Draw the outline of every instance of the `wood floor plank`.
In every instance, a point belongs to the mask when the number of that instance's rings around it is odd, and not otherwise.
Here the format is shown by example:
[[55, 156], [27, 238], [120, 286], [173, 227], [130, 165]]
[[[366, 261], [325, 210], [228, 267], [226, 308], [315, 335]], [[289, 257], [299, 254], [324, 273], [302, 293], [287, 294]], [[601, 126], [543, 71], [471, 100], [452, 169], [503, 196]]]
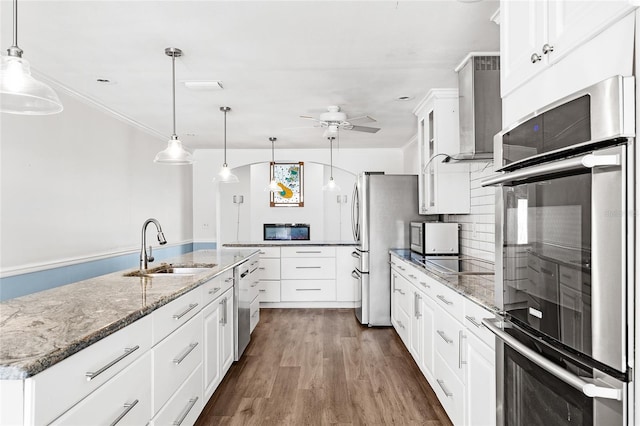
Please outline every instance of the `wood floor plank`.
[[369, 328], [358, 323], [352, 309], [261, 309], [261, 319], [242, 358], [233, 365], [196, 422], [196, 426], [231, 425], [313, 425], [418, 424], [436, 426], [447, 426], [451, 423], [428, 383], [393, 329], [389, 327]]

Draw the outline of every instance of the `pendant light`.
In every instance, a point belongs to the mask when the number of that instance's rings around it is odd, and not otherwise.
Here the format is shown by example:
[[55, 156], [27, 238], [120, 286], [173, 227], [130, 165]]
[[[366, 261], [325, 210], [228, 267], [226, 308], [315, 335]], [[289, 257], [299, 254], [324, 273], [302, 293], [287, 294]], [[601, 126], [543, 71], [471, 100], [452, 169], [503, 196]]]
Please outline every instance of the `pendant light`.
[[13, 43], [7, 50], [7, 55], [1, 57], [0, 70], [0, 112], [25, 115], [45, 115], [58, 113], [62, 111], [63, 107], [56, 93], [47, 85], [35, 79], [31, 75], [29, 62], [22, 58], [23, 51], [17, 44], [17, 0], [13, 0]]
[[165, 49], [165, 55], [172, 57], [172, 100], [173, 122], [173, 132], [169, 141], [167, 148], [157, 154], [154, 160], [157, 163], [171, 165], [187, 165], [193, 163], [193, 157], [191, 153], [184, 148], [176, 133], [176, 119], [175, 96], [175, 58], [182, 56], [182, 51], [177, 48], [170, 47]]
[[214, 182], [217, 181], [223, 183], [235, 183], [239, 182], [237, 176], [232, 173], [227, 164], [226, 149], [226, 136], [227, 132], [226, 129], [227, 113], [232, 109], [228, 106], [224, 106], [219, 108], [224, 114], [224, 161], [221, 169], [216, 178], [214, 178]]
[[[275, 179], [275, 176], [271, 176], [271, 179], [269, 184], [265, 189], [265, 191], [276, 192], [281, 192], [282, 188], [280, 187]], [[273, 172], [273, 168], [275, 164], [274, 155], [274, 142], [278, 139], [274, 137], [270, 137], [269, 139], [271, 142], [272, 146], [271, 151], [272, 149], [272, 159], [270, 165], [271, 165], [271, 169]]]
[[328, 138], [330, 143], [330, 178], [327, 184], [322, 187], [323, 192], [324, 191], [340, 191], [341, 189], [334, 180], [333, 175], [332, 152], [332, 148], [333, 140], [336, 138], [332, 136]]

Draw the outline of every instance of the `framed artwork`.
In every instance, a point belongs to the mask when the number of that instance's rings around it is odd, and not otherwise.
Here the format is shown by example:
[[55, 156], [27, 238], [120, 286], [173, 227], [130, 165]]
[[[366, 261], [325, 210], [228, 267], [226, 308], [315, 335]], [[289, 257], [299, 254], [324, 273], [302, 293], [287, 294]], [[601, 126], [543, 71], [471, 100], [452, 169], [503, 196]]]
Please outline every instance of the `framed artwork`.
[[275, 180], [281, 189], [281, 192], [270, 192], [270, 207], [304, 207], [304, 201], [303, 191], [304, 187], [304, 162], [290, 163], [278, 163], [270, 162], [270, 180]]

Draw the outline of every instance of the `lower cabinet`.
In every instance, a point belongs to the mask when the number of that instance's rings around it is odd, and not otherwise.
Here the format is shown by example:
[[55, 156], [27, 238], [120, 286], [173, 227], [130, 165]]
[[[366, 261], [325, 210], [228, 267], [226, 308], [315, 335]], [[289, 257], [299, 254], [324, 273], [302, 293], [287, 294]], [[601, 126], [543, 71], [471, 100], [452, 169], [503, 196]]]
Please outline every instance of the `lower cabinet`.
[[148, 352], [115, 376], [115, 377], [54, 421], [51, 425], [85, 425], [96, 424], [141, 425], [147, 423], [152, 414], [152, 399], [151, 378], [152, 370], [151, 353]]
[[493, 426], [496, 421], [496, 390], [494, 337], [481, 323], [482, 319], [495, 317], [491, 312], [427, 275], [412, 264], [391, 255], [392, 323], [394, 327], [437, 396], [454, 425]]
[[234, 292], [232, 271], [225, 271], [209, 281], [117, 332], [23, 382], [24, 419], [9, 424], [38, 425], [42, 424], [65, 425], [109, 424], [128, 425], [192, 425], [234, 361]]

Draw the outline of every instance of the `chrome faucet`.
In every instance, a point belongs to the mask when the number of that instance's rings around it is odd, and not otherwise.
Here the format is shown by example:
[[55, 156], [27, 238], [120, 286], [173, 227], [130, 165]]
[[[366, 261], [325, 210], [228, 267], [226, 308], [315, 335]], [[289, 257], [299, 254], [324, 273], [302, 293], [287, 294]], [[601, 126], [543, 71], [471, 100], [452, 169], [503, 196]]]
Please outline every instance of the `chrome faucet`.
[[146, 229], [149, 224], [153, 222], [156, 227], [158, 232], [157, 234], [157, 238], [160, 245], [163, 245], [167, 243], [165, 238], [160, 224], [157, 219], [152, 218], [148, 218], [144, 223], [142, 227], [142, 245], [140, 255], [140, 270], [145, 271], [148, 267], [148, 262], [153, 262], [154, 258], [152, 255], [152, 249], [149, 245], [149, 253], [147, 253], [146, 246]]

